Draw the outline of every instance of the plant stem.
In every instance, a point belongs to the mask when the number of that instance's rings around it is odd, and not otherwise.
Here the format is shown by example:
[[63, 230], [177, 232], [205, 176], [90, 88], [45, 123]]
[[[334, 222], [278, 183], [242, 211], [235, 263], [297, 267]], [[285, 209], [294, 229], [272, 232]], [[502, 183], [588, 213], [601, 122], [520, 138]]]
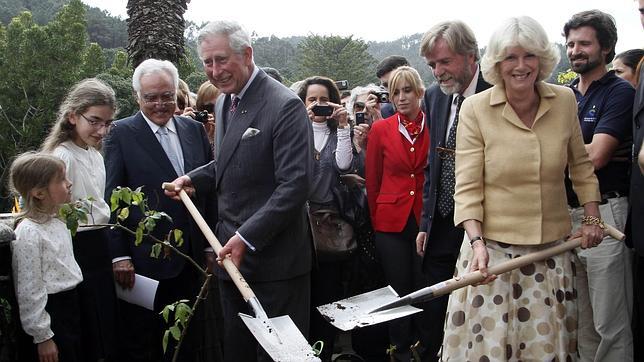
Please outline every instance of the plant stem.
[[205, 300], [207, 296], [208, 288], [210, 280], [212, 274], [206, 274], [205, 280], [201, 287], [200, 291], [195, 300], [192, 306], [192, 312], [186, 321], [185, 326], [182, 330], [181, 335], [178, 341], [173, 355], [172, 362], [176, 362], [178, 357], [181, 345], [184, 339], [187, 332], [188, 327], [194, 315], [201, 300]]
[[[180, 256], [192, 264], [195, 268], [199, 270], [203, 277], [208, 277], [209, 273], [203, 268], [195, 261], [189, 256], [179, 250], [168, 242], [167, 243], [149, 234], [144, 234], [144, 236], [152, 240], [153, 242], [161, 244], [168, 247]], [[96, 227], [116, 227], [129, 233], [132, 235], [136, 235], [136, 233], [124, 226], [118, 223], [114, 224], [94, 224], [89, 226]], [[84, 227], [83, 225], [78, 227]]]

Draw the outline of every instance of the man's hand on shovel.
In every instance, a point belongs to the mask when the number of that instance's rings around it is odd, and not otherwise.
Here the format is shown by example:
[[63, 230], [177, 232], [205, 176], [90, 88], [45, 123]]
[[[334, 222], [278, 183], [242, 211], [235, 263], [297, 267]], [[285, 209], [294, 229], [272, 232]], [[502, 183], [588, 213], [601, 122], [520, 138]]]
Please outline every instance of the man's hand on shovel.
[[239, 235], [235, 234], [228, 241], [219, 252], [217, 260], [219, 264], [223, 266], [222, 263], [225, 257], [230, 257], [236, 267], [239, 268], [239, 267], [247, 249], [246, 245]]
[[164, 188], [165, 195], [175, 200], [180, 201], [179, 192], [183, 189], [189, 196], [193, 195], [195, 190], [192, 184], [190, 177], [186, 175], [179, 177], [172, 182], [174, 185], [174, 190], [170, 189], [172, 187]]

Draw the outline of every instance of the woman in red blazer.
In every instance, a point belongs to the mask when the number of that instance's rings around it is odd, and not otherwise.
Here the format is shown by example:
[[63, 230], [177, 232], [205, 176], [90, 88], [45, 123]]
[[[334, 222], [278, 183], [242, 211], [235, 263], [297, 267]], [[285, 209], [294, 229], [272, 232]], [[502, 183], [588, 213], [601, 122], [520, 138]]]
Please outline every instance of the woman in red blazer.
[[[429, 133], [427, 121], [419, 105], [425, 90], [417, 70], [404, 65], [393, 71], [389, 83], [389, 92], [397, 112], [389, 118], [374, 123], [369, 134], [366, 159], [366, 183], [368, 202], [372, 222], [375, 232], [376, 248], [380, 258], [387, 281], [400, 296], [426, 286], [421, 267], [421, 258], [416, 254], [415, 242], [422, 206], [422, 194], [424, 179], [424, 168], [427, 162], [429, 143]], [[394, 357], [398, 360], [410, 361], [410, 347], [420, 340], [421, 348], [417, 351], [422, 354], [422, 346], [428, 344], [423, 321], [423, 313], [389, 322], [390, 343], [395, 346]]]

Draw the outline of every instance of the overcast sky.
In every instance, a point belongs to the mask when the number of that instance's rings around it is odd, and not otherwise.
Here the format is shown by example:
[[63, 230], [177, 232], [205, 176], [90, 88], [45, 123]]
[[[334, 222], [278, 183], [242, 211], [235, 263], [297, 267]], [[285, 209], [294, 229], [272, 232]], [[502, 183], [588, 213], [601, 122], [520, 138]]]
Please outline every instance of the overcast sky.
[[[449, 0], [441, 2], [429, 0], [386, 1], [362, 0], [330, 0], [313, 2], [300, 0], [224, 0], [192, 0], [184, 17], [197, 23], [220, 19], [230, 19], [237, 20], [250, 31], [254, 31], [260, 36], [275, 35], [279, 37], [308, 34], [353, 36], [364, 40], [391, 41], [405, 35], [423, 33], [436, 23], [445, 20], [460, 19], [467, 23], [473, 30], [481, 47], [486, 45], [492, 32], [502, 20], [512, 16], [529, 15], [541, 23], [547, 31], [551, 41], [563, 43], [561, 32], [563, 25], [574, 13], [595, 8], [611, 14], [616, 20], [619, 38], [616, 52], [643, 46], [644, 32], [640, 23], [636, 0]], [[124, 19], [127, 17], [126, 8], [127, 0], [81, 0], [86, 4], [100, 8]]]

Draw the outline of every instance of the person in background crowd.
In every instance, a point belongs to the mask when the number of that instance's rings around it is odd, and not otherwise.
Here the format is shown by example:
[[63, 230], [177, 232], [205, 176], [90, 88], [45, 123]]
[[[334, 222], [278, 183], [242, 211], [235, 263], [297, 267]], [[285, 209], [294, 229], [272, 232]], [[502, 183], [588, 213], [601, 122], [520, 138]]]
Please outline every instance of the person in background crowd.
[[[644, 337], [644, 221], [644, 174], [644, 150], [643, 146], [644, 136], [644, 82], [640, 81], [637, 86], [633, 107], [633, 122], [632, 126], [633, 138], [633, 161], [630, 172], [630, 184], [629, 221], [630, 227], [626, 227], [627, 242], [635, 249], [634, 264], [634, 278], [635, 282], [634, 287], [634, 320], [633, 318], [635, 349], [634, 361], [644, 361], [644, 349], [638, 341], [642, 341]], [[644, 28], [644, 0], [638, 0], [637, 4], [642, 27]], [[640, 66], [638, 75], [640, 80], [644, 78], [644, 67]], [[639, 166], [635, 158], [639, 154]]]
[[207, 111], [208, 113], [207, 119], [199, 119], [204, 124], [210, 143], [213, 144], [215, 139], [215, 124], [216, 126], [214, 115], [215, 104], [217, 99], [221, 93], [210, 81], [205, 81], [199, 88], [197, 92], [196, 109], [199, 112]]
[[[384, 58], [376, 67], [376, 76], [379, 78], [381, 86], [386, 89], [388, 88], [388, 81], [390, 77], [392, 71], [401, 66], [408, 66], [410, 65], [408, 61], [405, 57], [397, 55], [392, 55]], [[396, 112], [391, 104], [392, 103], [386, 103], [381, 105], [381, 114], [383, 118], [388, 118]]]
[[20, 321], [25, 332], [33, 338], [33, 350], [31, 356], [40, 361], [85, 361], [81, 343], [82, 334], [79, 310], [81, 306], [78, 295], [77, 287], [83, 280], [82, 272], [74, 257], [71, 235], [64, 222], [56, 217], [61, 205], [70, 201], [72, 184], [66, 179], [64, 163], [57, 157], [49, 154], [40, 154], [29, 152], [17, 157], [12, 163], [9, 173], [9, 186], [12, 192], [21, 195], [25, 203], [20, 214], [16, 217], [15, 240], [11, 242], [13, 279], [20, 315]]
[[616, 55], [612, 62], [612, 66], [615, 74], [629, 82], [633, 87], [637, 87], [639, 79], [639, 69], [638, 69], [640, 62], [644, 56], [644, 49], [631, 49]]
[[[186, 112], [192, 110], [192, 104], [191, 100], [189, 87], [185, 81], [179, 79], [179, 85], [177, 89], [177, 101], [174, 115], [185, 115]], [[186, 108], [190, 108], [187, 111]]]
[[[218, 255], [220, 259], [228, 257], [236, 264], [270, 317], [288, 315], [306, 338], [308, 334], [310, 306], [310, 274], [312, 263], [312, 249], [305, 207], [312, 183], [313, 151], [312, 127], [302, 101], [289, 89], [272, 79], [255, 65], [250, 35], [237, 23], [232, 21], [214, 21], [204, 27], [197, 38], [198, 52], [209, 80], [223, 93], [217, 101], [215, 112], [216, 123], [216, 161], [176, 179], [173, 183], [180, 188], [193, 186], [197, 196], [203, 195], [204, 190], [214, 189], [218, 210], [217, 226], [212, 225], [218, 238], [224, 245]], [[248, 306], [226, 272], [221, 267], [216, 267], [224, 319], [224, 357], [226, 361], [267, 361], [271, 360], [238, 316], [239, 312], [248, 313]], [[177, 192], [166, 191], [166, 195], [178, 199]]]
[[[134, 189], [142, 187], [147, 196], [147, 202], [150, 209], [167, 213], [173, 221], [158, 220], [152, 234], [163, 241], [171, 229], [183, 230], [183, 244], [176, 247], [203, 265], [206, 259], [213, 261], [212, 252], [205, 252], [205, 241], [183, 205], [164, 197], [160, 190], [160, 185], [209, 162], [213, 156], [203, 125], [189, 118], [174, 115], [178, 77], [177, 69], [171, 62], [148, 58], [135, 69], [132, 80], [132, 86], [137, 95], [140, 111], [133, 116], [116, 121], [104, 143], [106, 177], [106, 190], [105, 199], [109, 200], [113, 190], [120, 186]], [[135, 273], [159, 281], [153, 311], [124, 301], [120, 302], [122, 328], [119, 332], [122, 354], [119, 360], [130, 361], [154, 361], [169, 360], [174, 352], [172, 338], [165, 353], [162, 348], [163, 333], [167, 328], [159, 314], [164, 306], [182, 299], [193, 300], [198, 292], [199, 277], [193, 267], [182, 257], [150, 258], [152, 244], [145, 242], [136, 247], [133, 235], [114, 229], [109, 232], [114, 278], [121, 288], [130, 289], [135, 286]], [[194, 361], [202, 351], [196, 340], [203, 334], [196, 324], [191, 324], [181, 350], [180, 360]], [[133, 231], [143, 216], [138, 208], [130, 208], [130, 216], [122, 223]], [[205, 205], [198, 200], [197, 205], [203, 212]]]
[[354, 145], [359, 155], [364, 158], [367, 141], [369, 131], [371, 126], [374, 122], [382, 119], [380, 111], [381, 104], [373, 93], [383, 90], [374, 84], [370, 84], [364, 87], [359, 86], [352, 89], [351, 93], [351, 97], [348, 103], [348, 108], [351, 112], [355, 123], [354, 132]]
[[[312, 125], [314, 139], [313, 178], [312, 192], [309, 196], [309, 207], [311, 213], [321, 210], [331, 210], [342, 217], [342, 211], [343, 200], [339, 200], [340, 174], [350, 170], [353, 162], [353, 154], [347, 110], [340, 103], [339, 92], [333, 80], [325, 77], [316, 76], [305, 79], [298, 95], [305, 105]], [[315, 307], [345, 298], [343, 284], [346, 280], [350, 262], [346, 260], [333, 260], [325, 259], [324, 255], [318, 254], [317, 266], [311, 274], [311, 302], [312, 306], [310, 340], [313, 344], [320, 339], [325, 343], [320, 358], [325, 361], [330, 361], [334, 348], [334, 341], [337, 335], [337, 329], [331, 325], [315, 310]], [[316, 116], [313, 110], [318, 105], [333, 107], [333, 113], [329, 116]]]
[[[568, 58], [572, 68], [579, 76], [568, 86], [574, 91], [578, 106], [578, 122], [581, 128], [585, 145], [599, 182], [601, 197], [600, 213], [603, 220], [621, 231], [625, 228], [628, 204], [630, 158], [632, 150], [632, 138], [631, 121], [634, 89], [628, 82], [616, 76], [614, 71], [607, 71], [607, 66], [614, 57], [617, 32], [613, 17], [596, 9], [575, 14], [563, 27]], [[624, 242], [607, 236], [597, 248], [577, 251], [581, 264], [577, 271], [579, 318], [578, 348], [582, 361], [633, 361], [633, 343], [630, 325], [632, 313], [632, 275], [630, 255]], [[568, 183], [567, 192], [574, 228], [582, 223], [584, 209], [576, 196], [577, 191]]]
[[[430, 138], [430, 145], [423, 192], [423, 210], [416, 240], [418, 253], [423, 259], [423, 270], [430, 286], [453, 277], [456, 260], [464, 234], [463, 229], [455, 227], [453, 219], [454, 163], [455, 136], [458, 123], [459, 106], [463, 99], [491, 87], [483, 80], [478, 66], [479, 54], [476, 39], [471, 29], [461, 21], [450, 21], [436, 24], [422, 38], [420, 52], [432, 70], [434, 77], [440, 81], [426, 90], [424, 97], [424, 103], [431, 126], [429, 130]], [[449, 296], [444, 296], [426, 303], [429, 313], [428, 329], [431, 336], [428, 348], [430, 357], [435, 361], [443, 338], [444, 317]]]
[[268, 75], [272, 78], [281, 83], [283, 83], [283, 79], [280, 73], [277, 69], [270, 67], [263, 67], [259, 68], [261, 69]]
[[89, 212], [87, 222], [81, 222], [76, 234], [72, 239], [75, 258], [79, 265], [83, 274], [83, 280], [76, 288], [79, 297], [82, 334], [83, 361], [96, 361], [115, 357], [116, 309], [117, 302], [115, 292], [108, 243], [108, 228], [94, 225], [107, 224], [110, 218], [110, 207], [104, 199], [106, 177], [103, 158], [99, 151], [103, 139], [110, 129], [116, 109], [116, 97], [112, 88], [98, 79], [90, 78], [75, 84], [66, 96], [59, 109], [57, 120], [41, 147], [43, 152], [51, 153], [64, 161], [67, 179], [71, 182], [72, 201], [82, 201]]
[[564, 175], [567, 167], [585, 214], [581, 229], [572, 236], [580, 236], [583, 248], [597, 246], [602, 241], [598, 205], [600, 196], [591, 161], [586, 153], [576, 113], [576, 104], [573, 93], [567, 88], [545, 83], [559, 59], [559, 52], [548, 40], [544, 29], [531, 17], [508, 18], [493, 34], [481, 63], [482, 76], [495, 87], [469, 97], [462, 104], [456, 138], [456, 189], [454, 197], [454, 223], [465, 228], [467, 238], [463, 241], [457, 263], [457, 276], [479, 269], [486, 279], [479, 286], [468, 286], [450, 294], [443, 347], [442, 361], [488, 360], [501, 361], [568, 361], [576, 359], [577, 315], [574, 278], [575, 254], [569, 251], [509, 272], [497, 277], [488, 273], [488, 266], [563, 243], [571, 232], [571, 225], [565, 201]]
[[[382, 121], [374, 123], [370, 133], [365, 166], [368, 204], [375, 234], [376, 250], [380, 258], [386, 280], [400, 296], [426, 286], [421, 267], [421, 259], [416, 253], [415, 242], [422, 206], [422, 191], [424, 179], [423, 169], [426, 164], [429, 145], [428, 129], [425, 113], [421, 110], [420, 102], [425, 89], [417, 71], [409, 66], [402, 66], [392, 72], [389, 82], [389, 91], [397, 112], [392, 116]], [[394, 347], [393, 358], [400, 361], [409, 361], [411, 357], [411, 347], [419, 341], [418, 352], [423, 356], [428, 343], [426, 330], [428, 326], [425, 320], [426, 312], [388, 322], [390, 343]]]

